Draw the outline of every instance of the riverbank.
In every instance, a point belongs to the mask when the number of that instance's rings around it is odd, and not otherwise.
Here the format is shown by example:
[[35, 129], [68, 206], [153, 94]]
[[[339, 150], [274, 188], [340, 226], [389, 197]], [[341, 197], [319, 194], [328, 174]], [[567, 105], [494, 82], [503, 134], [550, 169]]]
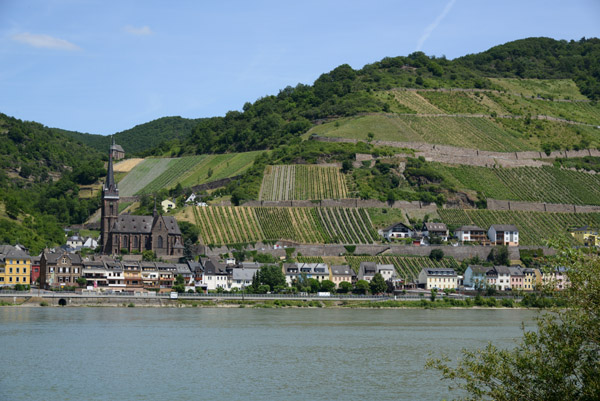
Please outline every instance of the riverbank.
[[125, 307], [160, 308], [308, 308], [367, 309], [539, 309], [553, 305], [534, 306], [524, 305], [511, 299], [498, 300], [494, 298], [468, 298], [464, 300], [445, 298], [438, 299], [433, 302], [429, 299], [413, 300], [388, 299], [382, 300], [328, 300], [324, 299], [296, 300], [266, 299], [262, 300], [220, 299], [194, 300], [132, 297], [124, 299], [106, 298], [96, 298], [92, 299], [84, 298], [46, 298], [31, 296], [33, 297], [17, 297], [11, 302], [4, 300], [0, 303], [0, 307], [23, 307], [27, 308], [48, 307], [112, 307], [121, 308]]

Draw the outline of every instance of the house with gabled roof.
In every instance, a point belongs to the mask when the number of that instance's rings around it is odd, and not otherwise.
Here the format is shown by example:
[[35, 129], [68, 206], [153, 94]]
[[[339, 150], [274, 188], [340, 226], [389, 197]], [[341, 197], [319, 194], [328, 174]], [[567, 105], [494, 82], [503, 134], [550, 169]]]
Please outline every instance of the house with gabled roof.
[[400, 222], [392, 225], [388, 227], [381, 230], [380, 233], [384, 238], [389, 240], [399, 238], [411, 238], [416, 232], [408, 225], [404, 223]]
[[427, 238], [438, 237], [443, 241], [448, 241], [449, 231], [445, 223], [424, 222], [422, 229], [422, 235]]
[[49, 288], [55, 288], [63, 286], [76, 286], [77, 279], [82, 276], [83, 265], [82, 260], [80, 255], [75, 253], [71, 253], [65, 250], [60, 249], [53, 252], [49, 250], [45, 250], [42, 254], [40, 260], [40, 288], [48, 289]]
[[339, 288], [339, 285], [343, 282], [354, 283], [357, 279], [356, 273], [354, 271], [350, 266], [346, 265], [332, 265], [331, 268], [331, 280], [336, 284], [336, 288]]
[[419, 274], [418, 281], [419, 286], [427, 290], [436, 289], [440, 290], [449, 289], [456, 289], [458, 286], [458, 277], [455, 271], [450, 268], [423, 268]]
[[518, 228], [514, 225], [504, 224], [493, 224], [488, 230], [488, 236], [491, 243], [495, 245], [518, 246], [519, 244], [519, 232]]
[[486, 230], [477, 226], [473, 225], [466, 225], [460, 227], [454, 231], [455, 235], [460, 242], [471, 242], [486, 243], [488, 242], [488, 238]]
[[487, 274], [489, 270], [493, 269], [493, 267], [484, 266], [478, 265], [469, 265], [465, 271], [463, 281], [464, 286], [469, 288], [478, 289], [484, 289], [487, 284]]

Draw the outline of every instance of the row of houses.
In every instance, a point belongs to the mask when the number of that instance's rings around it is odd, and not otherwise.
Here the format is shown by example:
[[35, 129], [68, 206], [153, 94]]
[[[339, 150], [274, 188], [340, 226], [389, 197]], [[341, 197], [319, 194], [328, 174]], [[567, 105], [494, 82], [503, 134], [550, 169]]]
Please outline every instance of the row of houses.
[[[454, 231], [454, 237], [461, 242], [475, 242], [483, 244], [514, 246], [519, 246], [519, 229], [514, 225], [507, 225], [495, 224], [490, 226], [488, 230], [472, 225], [466, 225], [460, 227]], [[397, 223], [380, 231], [380, 233], [386, 240], [412, 238], [415, 245], [421, 245], [425, 244], [435, 237], [443, 241], [448, 241], [450, 237], [450, 233], [445, 223], [435, 223], [425, 222], [419, 230], [404, 223]]]
[[500, 291], [510, 291], [514, 290], [525, 291], [533, 291], [539, 289], [542, 285], [548, 287], [550, 286], [557, 290], [564, 290], [569, 284], [565, 269], [561, 267], [548, 271], [542, 271], [536, 268], [524, 268], [520, 266], [487, 266], [473, 265], [467, 267], [462, 278], [452, 268], [423, 268], [419, 275], [418, 282], [419, 286], [427, 290], [435, 289], [442, 290], [463, 288], [469, 290], [481, 290], [490, 288]]

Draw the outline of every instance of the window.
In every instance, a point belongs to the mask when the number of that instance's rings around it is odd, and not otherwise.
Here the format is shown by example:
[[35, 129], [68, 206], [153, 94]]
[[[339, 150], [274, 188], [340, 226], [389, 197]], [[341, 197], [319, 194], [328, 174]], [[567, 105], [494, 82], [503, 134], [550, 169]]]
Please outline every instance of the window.
[[23, 268], [23, 274], [27, 274], [27, 269], [25, 268]]
[[158, 239], [158, 248], [163, 248], [163, 240], [162, 236], [159, 236]]
[[11, 277], [9, 277], [9, 282], [12, 282], [13, 280], [13, 278]]
[[16, 273], [20, 273], [20, 268], [17, 267], [16, 269]]
[[138, 248], [139, 246], [139, 240], [137, 236], [133, 238], [133, 246], [134, 248]]
[[12, 266], [9, 270], [10, 273], [13, 273], [13, 269]]
[[19, 277], [16, 277], [16, 282], [19, 282]]

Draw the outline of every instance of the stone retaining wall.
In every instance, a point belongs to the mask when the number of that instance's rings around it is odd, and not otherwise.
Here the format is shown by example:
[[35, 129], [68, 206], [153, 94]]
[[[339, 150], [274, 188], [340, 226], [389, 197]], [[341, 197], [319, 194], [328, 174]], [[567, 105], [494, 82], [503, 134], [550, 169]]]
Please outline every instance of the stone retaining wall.
[[[381, 245], [356, 245], [355, 255], [364, 254], [373, 256], [383, 254], [423, 256], [429, 256], [432, 249], [441, 249], [445, 256], [450, 256], [460, 261], [477, 256], [483, 259], [487, 258], [493, 246], [448, 246], [444, 245], [436, 246], [419, 246], [388, 244]], [[313, 245], [307, 244], [295, 245], [288, 246], [295, 249], [293, 255], [296, 256], [300, 253], [303, 256], [340, 256], [347, 252], [343, 245], [331, 244], [315, 244]], [[253, 246], [249, 247], [248, 250], [256, 250], [261, 253], [271, 254], [276, 257], [286, 256], [285, 249], [273, 249], [273, 245], [267, 245], [258, 243]], [[544, 247], [521, 246], [523, 247], [509, 247], [509, 256], [511, 260], [519, 259], [519, 249], [543, 249], [545, 255], [554, 255], [556, 250]], [[214, 257], [226, 253], [231, 252], [230, 248], [224, 247], [214, 248], [210, 249], [206, 247], [203, 252], [205, 255]]]
[[525, 202], [490, 199], [487, 199], [487, 208], [491, 210], [503, 210], [526, 211], [547, 212], [570, 213], [583, 213], [600, 212], [600, 206], [589, 205], [560, 204]]

